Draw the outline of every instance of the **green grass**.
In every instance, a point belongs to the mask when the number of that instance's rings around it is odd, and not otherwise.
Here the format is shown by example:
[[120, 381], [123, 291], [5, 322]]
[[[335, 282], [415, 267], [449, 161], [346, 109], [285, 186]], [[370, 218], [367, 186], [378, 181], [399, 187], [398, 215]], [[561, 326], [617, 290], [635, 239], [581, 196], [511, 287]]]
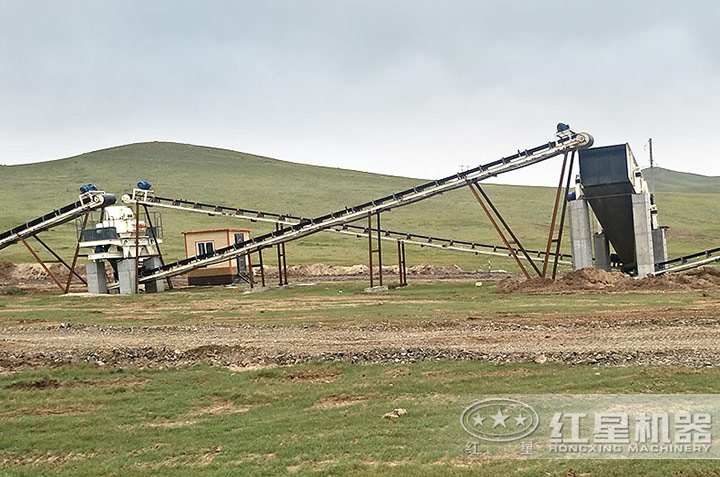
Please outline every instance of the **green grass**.
[[649, 168], [643, 170], [643, 175], [649, 182], [654, 175], [655, 190], [663, 192], [683, 192], [706, 193], [716, 194], [720, 189], [720, 177], [716, 176], [705, 176], [696, 174], [674, 171], [662, 168], [655, 168], [651, 173]]
[[[627, 475], [717, 475], [717, 463], [697, 461], [617, 461], [479, 460], [463, 454], [467, 439], [457, 421], [470, 395], [513, 393], [713, 393], [720, 383], [720, 371], [665, 368], [594, 368], [557, 365], [492, 365], [473, 362], [431, 362], [405, 365], [310, 364], [237, 373], [223, 368], [197, 367], [159, 371], [130, 370], [122, 372], [85, 367], [67, 367], [34, 371], [0, 378], [0, 417], [4, 426], [0, 438], [0, 459], [3, 475], [265, 475], [404, 475], [481, 475], [566, 476], [571, 468], [578, 475], [622, 476]], [[407, 409], [408, 415], [394, 421], [382, 420], [382, 414], [399, 407]]]
[[[122, 146], [55, 161], [34, 164], [0, 167], [0, 231], [15, 226], [59, 206], [76, 200], [79, 185], [90, 182], [118, 195], [129, 192], [139, 179], [151, 182], [159, 195], [310, 216], [319, 215], [417, 185], [424, 180], [365, 173], [355, 171], [297, 164], [233, 151], [171, 143], [154, 142]], [[670, 256], [690, 253], [716, 245], [717, 230], [716, 219], [720, 213], [719, 188], [697, 190], [690, 178], [683, 176], [683, 184], [670, 186], [659, 180], [657, 199], [662, 224], [670, 226]], [[496, 244], [500, 242], [469, 190], [461, 190], [384, 214], [383, 227]], [[525, 245], [530, 248], [544, 248], [554, 195], [552, 188], [488, 185], [487, 190]], [[289, 263], [357, 264], [367, 262], [367, 243], [362, 240], [322, 233], [288, 244]], [[165, 240], [164, 250], [169, 260], [184, 258], [181, 231], [223, 227], [250, 227], [256, 235], [270, 230], [267, 225], [164, 210]], [[502, 268], [516, 270], [516, 265], [507, 259], [409, 247], [408, 263], [458, 264], [467, 269]], [[46, 237], [64, 257], [71, 256], [74, 239], [74, 225], [67, 225], [46, 233]], [[20, 245], [0, 251], [0, 259], [19, 262], [33, 260]], [[536, 167], [558, 167], [557, 159]], [[390, 249], [384, 262], [391, 263], [395, 260]], [[37, 246], [39, 254], [47, 254]]]
[[187, 289], [151, 295], [82, 297], [47, 294], [0, 295], [0, 324], [60, 323], [130, 325], [184, 325], [201, 323], [242, 323], [296, 325], [316, 322], [335, 323], [411, 322], [457, 320], [512, 320], [516, 322], [533, 323], [534, 319], [548, 315], [569, 316], [580, 313], [591, 314], [611, 309], [619, 311], [625, 310], [679, 308], [697, 304], [716, 303], [720, 297], [719, 293], [684, 292], [568, 295], [543, 294], [531, 295], [494, 293], [495, 285], [491, 281], [478, 288], [472, 281], [422, 281], [414, 280], [409, 287], [371, 295], [361, 293], [367, 282], [346, 282], [326, 283], [246, 295], [240, 289], [208, 288]]

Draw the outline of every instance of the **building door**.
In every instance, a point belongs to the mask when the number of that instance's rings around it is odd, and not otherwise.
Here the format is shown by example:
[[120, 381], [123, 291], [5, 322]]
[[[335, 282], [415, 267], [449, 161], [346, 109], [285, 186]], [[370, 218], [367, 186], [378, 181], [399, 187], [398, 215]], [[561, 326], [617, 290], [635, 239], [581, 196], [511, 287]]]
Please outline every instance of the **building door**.
[[[236, 258], [236, 268], [239, 273], [243, 272], [247, 272], [247, 255], [242, 255]], [[241, 242], [245, 240], [243, 233], [235, 233], [234, 236], [236, 244]]]

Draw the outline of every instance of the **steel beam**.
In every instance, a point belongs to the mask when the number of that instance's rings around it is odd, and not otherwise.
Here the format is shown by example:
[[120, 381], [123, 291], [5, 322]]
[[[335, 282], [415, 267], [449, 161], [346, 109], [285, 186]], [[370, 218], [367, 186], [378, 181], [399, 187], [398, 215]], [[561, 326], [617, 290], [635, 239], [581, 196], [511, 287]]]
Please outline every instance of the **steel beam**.
[[24, 238], [19, 238], [19, 239], [32, 255], [48, 274], [52, 279], [56, 283], [60, 289], [64, 291], [64, 287], [47, 266], [44, 262], [37, 254], [29, 245]]
[[563, 155], [563, 160], [559, 182], [556, 192], [550, 227], [547, 244], [545, 257], [543, 262], [542, 277], [546, 277], [548, 264], [550, 257], [550, 253], [554, 235], [554, 231], [556, 222], [558, 209], [567, 163], [568, 155], [568, 151], [565, 151]]
[[475, 186], [505, 228], [513, 240], [517, 247], [528, 261], [539, 276], [541, 274], [539, 269], [531, 258], [526, 250], [521, 243], [519, 239], [512, 230], [511, 228], [484, 190], [477, 182]]
[[510, 245], [505, 235], [497, 224], [490, 211], [485, 204], [482, 198], [473, 187], [473, 184], [469, 184], [470, 189], [498, 234], [505, 245], [510, 251], [513, 257], [523, 273], [528, 279], [531, 278], [515, 251]]

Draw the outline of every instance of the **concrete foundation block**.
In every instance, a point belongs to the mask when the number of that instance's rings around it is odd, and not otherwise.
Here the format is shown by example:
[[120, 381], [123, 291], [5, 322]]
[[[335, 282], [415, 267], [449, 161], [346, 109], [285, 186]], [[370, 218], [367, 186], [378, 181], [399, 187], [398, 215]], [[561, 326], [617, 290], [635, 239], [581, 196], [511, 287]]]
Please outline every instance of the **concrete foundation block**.
[[572, 263], [574, 271], [587, 267], [593, 267], [592, 252], [592, 243], [590, 226], [589, 207], [587, 201], [583, 199], [570, 201], [568, 205], [568, 220], [570, 231], [570, 237], [572, 253]]
[[654, 258], [653, 235], [651, 225], [650, 196], [648, 193], [632, 194], [632, 206], [635, 242], [635, 251], [637, 271], [637, 277], [642, 278], [650, 274], [654, 273], [654, 266], [655, 262]]
[[108, 294], [107, 282], [107, 278], [105, 270], [105, 261], [91, 261], [86, 264], [86, 279], [89, 293], [96, 294]]
[[134, 258], [119, 260], [117, 264], [119, 288], [120, 294], [135, 294], [135, 287], [136, 277], [135, 262]]
[[389, 290], [388, 286], [382, 285], [384, 286], [379, 286], [369, 287], [364, 289], [364, 293], [372, 294], [385, 292]]
[[269, 291], [270, 291], [270, 287], [255, 286], [257, 287], [250, 288], [244, 291], [243, 290], [243, 294], [248, 294], [263, 293]]
[[[146, 293], [159, 293], [165, 291], [165, 279], [155, 280], [156, 281], [146, 282], [144, 285]], [[154, 257], [146, 259], [143, 263], [143, 269], [149, 270], [154, 269], [160, 267], [162, 263], [159, 257]]]
[[668, 260], [667, 247], [666, 233], [667, 229], [664, 227], [652, 230], [653, 253], [654, 257], [654, 263], [657, 264]]
[[610, 249], [608, 240], [604, 233], [597, 233], [593, 235], [593, 241], [595, 257], [595, 268], [607, 271], [611, 271], [610, 254]]

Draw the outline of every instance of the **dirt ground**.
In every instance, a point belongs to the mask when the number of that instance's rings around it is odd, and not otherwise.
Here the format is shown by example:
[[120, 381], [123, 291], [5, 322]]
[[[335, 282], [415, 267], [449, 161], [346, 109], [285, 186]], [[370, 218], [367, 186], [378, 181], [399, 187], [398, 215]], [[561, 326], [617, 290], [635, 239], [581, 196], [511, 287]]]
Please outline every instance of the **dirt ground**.
[[[16, 287], [24, 290], [42, 292], [57, 289], [57, 285], [53, 281], [49, 273], [38, 263], [13, 263], [5, 261], [0, 261], [0, 287]], [[321, 279], [327, 281], [356, 280], [369, 274], [369, 269], [367, 265], [342, 266], [318, 264], [287, 266], [288, 277], [292, 279]], [[489, 271], [465, 271], [456, 265], [446, 266], [440, 266], [423, 263], [406, 269], [409, 276], [421, 277], [437, 279], [448, 278], [470, 278], [491, 279], [504, 278], [510, 276], [505, 270]], [[68, 269], [60, 263], [54, 262], [45, 262], [51, 272], [64, 286], [68, 276]], [[278, 277], [278, 268], [270, 265], [265, 265], [265, 275], [268, 280]], [[383, 266], [383, 273], [389, 275], [398, 275], [398, 266]], [[78, 292], [83, 290], [84, 286], [78, 279], [74, 277], [71, 291]], [[179, 286], [187, 286], [187, 280], [185, 276], [173, 277], [173, 283]], [[79, 265], [74, 269], [80, 277], [85, 278], [85, 266]], [[375, 268], [376, 276], [379, 270]], [[111, 274], [108, 267], [107, 273]]]
[[[491, 320], [461, 319], [439, 322], [405, 323], [399, 322], [364, 325], [329, 325], [320, 323], [296, 326], [242, 324], [181, 326], [8, 325], [0, 329], [0, 371], [5, 373], [28, 368], [76, 363], [118, 367], [127, 366], [149, 367], [186, 366], [199, 362], [239, 368], [301, 363], [314, 360], [327, 361], [401, 363], [441, 359], [483, 360], [498, 363], [521, 362], [554, 362], [618, 366], [634, 364], [650, 364], [707, 367], [720, 365], [720, 301], [710, 300], [693, 306], [646, 310], [609, 310], [581, 315], [565, 314], [533, 315], [533, 324], [521, 324], [511, 316]], [[539, 279], [506, 278], [499, 283], [497, 293], [596, 293], [638, 291], [719, 290], [720, 272], [712, 268], [673, 276], [635, 280], [624, 275], [587, 269], [565, 274], [555, 282]], [[5, 277], [9, 267], [1, 265]]]
[[253, 325], [167, 326], [155, 327], [93, 326], [14, 326], [2, 328], [0, 341], [0, 372], [44, 366], [86, 362], [100, 366], [124, 366], [157, 367], [190, 365], [199, 362], [233, 367], [264, 366], [299, 363], [314, 360], [329, 361], [402, 363], [440, 359], [458, 359], [481, 360], [499, 363], [516, 362], [554, 362], [607, 365], [657, 364], [705, 367], [720, 365], [720, 306], [715, 305], [660, 311], [649, 317], [645, 311], [615, 313], [611, 310], [587, 316], [542, 317], [531, 325], [520, 325], [511, 319], [477, 322], [470, 319], [416, 324], [386, 323], [351, 326], [332, 326], [317, 324], [301, 326]]

